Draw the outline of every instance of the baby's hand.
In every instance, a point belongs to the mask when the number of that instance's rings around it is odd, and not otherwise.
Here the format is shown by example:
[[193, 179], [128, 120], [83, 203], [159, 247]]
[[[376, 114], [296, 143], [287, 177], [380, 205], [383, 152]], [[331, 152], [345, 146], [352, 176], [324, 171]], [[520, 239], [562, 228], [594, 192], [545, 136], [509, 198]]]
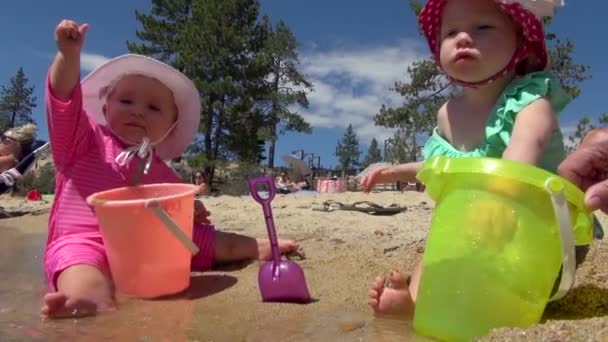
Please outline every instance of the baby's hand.
[[207, 211], [205, 207], [201, 201], [195, 200], [194, 203], [194, 223], [197, 224], [209, 224], [210, 222], [208, 219], [209, 215], [210, 217], [210, 212]]
[[209, 189], [206, 183], [203, 183], [199, 185], [198, 195], [205, 196], [209, 194]]
[[84, 44], [86, 33], [90, 25], [86, 24], [79, 25], [75, 22], [70, 20], [62, 20], [56, 28], [55, 33], [55, 38], [58, 49], [64, 56], [78, 56]]
[[362, 179], [360, 184], [364, 192], [369, 193], [373, 189], [376, 184], [383, 183], [390, 183], [394, 182], [394, 173], [391, 167], [381, 167], [371, 171], [369, 174]]

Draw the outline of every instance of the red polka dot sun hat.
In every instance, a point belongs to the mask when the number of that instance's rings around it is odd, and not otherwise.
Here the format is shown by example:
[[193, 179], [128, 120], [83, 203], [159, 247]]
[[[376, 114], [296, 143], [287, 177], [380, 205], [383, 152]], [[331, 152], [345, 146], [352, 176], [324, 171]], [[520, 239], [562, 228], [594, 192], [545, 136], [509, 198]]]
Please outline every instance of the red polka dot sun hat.
[[[542, 22], [540, 18], [552, 16], [556, 7], [564, 5], [564, 0], [491, 0], [496, 2], [500, 9], [512, 19], [521, 28], [524, 40], [523, 44], [517, 49], [509, 63], [495, 74], [484, 80], [472, 83], [450, 78], [453, 82], [466, 86], [475, 87], [489, 83], [517, 69], [518, 65], [532, 53], [535, 58], [528, 58], [528, 71], [539, 71], [545, 69], [548, 63], [548, 55]], [[419, 16], [418, 21], [426, 40], [434, 57], [439, 66], [439, 54], [440, 44], [439, 35], [441, 27], [441, 18], [443, 9], [448, 0], [428, 0]]]

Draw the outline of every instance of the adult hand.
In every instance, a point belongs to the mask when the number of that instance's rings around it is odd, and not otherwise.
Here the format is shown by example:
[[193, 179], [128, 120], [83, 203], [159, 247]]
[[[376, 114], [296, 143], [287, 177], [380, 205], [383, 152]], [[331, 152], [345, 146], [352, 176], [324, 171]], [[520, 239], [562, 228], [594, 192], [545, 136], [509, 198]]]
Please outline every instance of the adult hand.
[[608, 139], [605, 140], [586, 143], [582, 145], [562, 162], [558, 169], [558, 173], [563, 177], [569, 180], [586, 192], [585, 197], [585, 204], [592, 210], [601, 210], [608, 214]]

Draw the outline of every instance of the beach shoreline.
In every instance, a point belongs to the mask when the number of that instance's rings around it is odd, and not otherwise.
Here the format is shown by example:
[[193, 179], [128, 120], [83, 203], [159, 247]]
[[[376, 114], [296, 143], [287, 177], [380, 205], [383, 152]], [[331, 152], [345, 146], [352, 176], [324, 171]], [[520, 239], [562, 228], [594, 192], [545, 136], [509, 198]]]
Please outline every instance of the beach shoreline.
[[[369, 194], [353, 192], [329, 194], [278, 195], [272, 203], [279, 237], [297, 239], [301, 244], [306, 259], [295, 261], [303, 267], [314, 302], [308, 305], [270, 304], [261, 302], [257, 282], [258, 261], [229, 269], [194, 275], [195, 283], [213, 289], [203, 293], [188, 292], [187, 298], [165, 301], [144, 301], [122, 300], [118, 312], [90, 319], [82, 319], [75, 323], [41, 321], [37, 315], [44, 286], [42, 259], [50, 202], [26, 202], [21, 198], [2, 197], [0, 203], [7, 210], [34, 210], [32, 214], [0, 220], [0, 272], [13, 275], [0, 285], [0, 331], [7, 336], [23, 337], [19, 324], [48, 338], [69, 338], [77, 334], [93, 338], [101, 335], [118, 339], [150, 337], [154, 340], [170, 337], [174, 340], [261, 341], [270, 338], [294, 341], [331, 340], [346, 341], [403, 340], [404, 334], [411, 337], [411, 323], [374, 320], [367, 305], [368, 286], [375, 276], [386, 274], [394, 269], [408, 272], [421, 259], [433, 204], [425, 193], [386, 191]], [[481, 340], [495, 341], [536, 340], [600, 341], [608, 338], [608, 293], [605, 287], [608, 280], [608, 265], [604, 261], [608, 255], [608, 245], [602, 240], [594, 243], [585, 261], [577, 271], [575, 287], [568, 296], [556, 303], [550, 304], [545, 315], [546, 321], [529, 329], [499, 329]], [[211, 213], [211, 220], [219, 230], [265, 238], [266, 232], [261, 206], [249, 197], [220, 197], [202, 199]], [[366, 200], [385, 206], [396, 204], [407, 207], [407, 211], [391, 216], [374, 216], [364, 213], [338, 210], [330, 212], [316, 211], [327, 200], [349, 203]], [[603, 225], [608, 222], [603, 214], [598, 216]]]

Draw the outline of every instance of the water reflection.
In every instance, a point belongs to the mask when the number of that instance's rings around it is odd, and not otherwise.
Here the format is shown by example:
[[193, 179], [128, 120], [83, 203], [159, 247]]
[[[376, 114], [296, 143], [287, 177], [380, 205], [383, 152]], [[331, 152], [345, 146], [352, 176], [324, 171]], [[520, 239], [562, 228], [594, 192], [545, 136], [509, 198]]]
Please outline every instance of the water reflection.
[[257, 269], [255, 265], [239, 274], [239, 282], [235, 276], [215, 273], [193, 275], [191, 288], [182, 294], [162, 299], [147, 301], [118, 297], [119, 310], [88, 318], [51, 321], [41, 319], [38, 313], [41, 306], [41, 299], [45, 291], [42, 266], [42, 250], [46, 240], [43, 228], [28, 230], [0, 226], [0, 319], [0, 338], [1, 342], [12, 341], [172, 341], [339, 341], [426, 341], [413, 335], [410, 322], [384, 319], [373, 319], [368, 311], [354, 312], [347, 310], [336, 312], [335, 307], [321, 301], [310, 305], [298, 305], [261, 303], [257, 286]]

